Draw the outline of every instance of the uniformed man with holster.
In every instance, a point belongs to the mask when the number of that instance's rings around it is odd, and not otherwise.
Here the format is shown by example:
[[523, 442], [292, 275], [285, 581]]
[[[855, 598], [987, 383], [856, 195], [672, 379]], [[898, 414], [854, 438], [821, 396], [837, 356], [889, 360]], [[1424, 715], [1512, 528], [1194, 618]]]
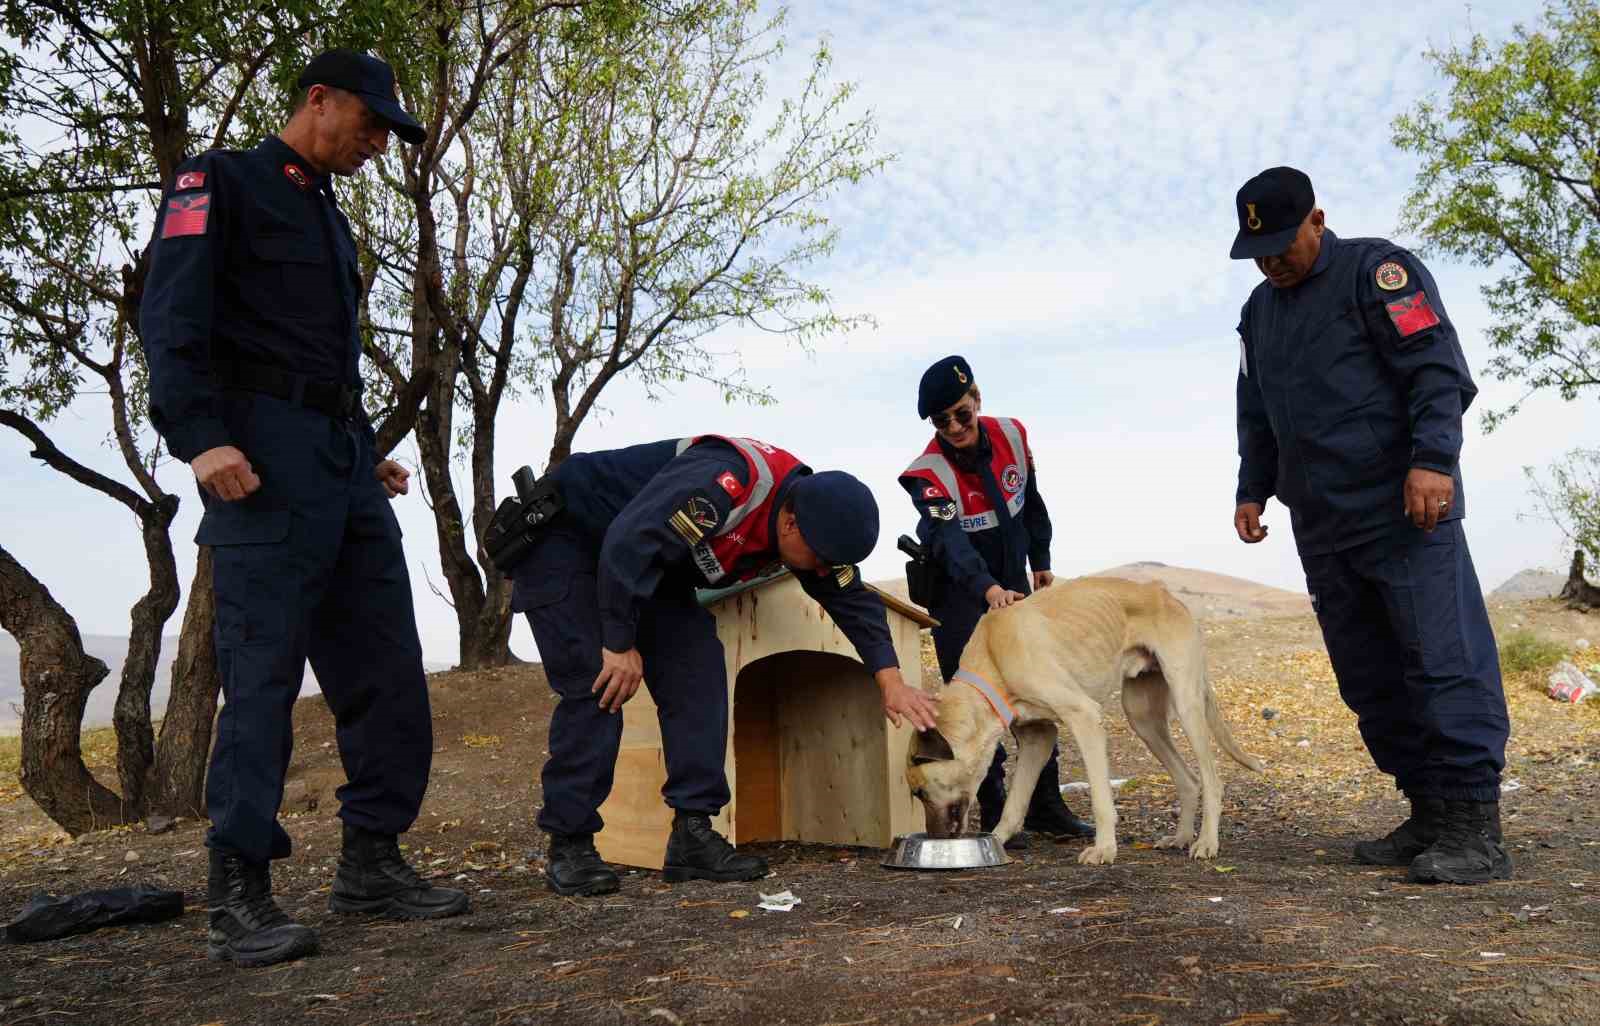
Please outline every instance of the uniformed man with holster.
[[1355, 845], [1355, 858], [1363, 863], [1407, 867], [1418, 882], [1479, 883], [1511, 876], [1512, 862], [1503, 845], [1498, 800], [1509, 724], [1494, 638], [1463, 530], [1462, 417], [1476, 394], [1459, 341], [1429, 272], [1410, 252], [1382, 238], [1343, 239], [1326, 229], [1306, 174], [1278, 166], [1249, 179], [1236, 195], [1239, 228], [1230, 256], [1254, 261], [1265, 276], [1242, 309], [1237, 394], [1239, 469], [1234, 526], [1241, 540], [1255, 544], [1267, 535], [1260, 515], [1269, 496], [1287, 505], [1307, 583], [1340, 688], [1376, 764], [1410, 799], [1412, 816], [1385, 837]]
[[516, 551], [513, 558], [494, 557], [514, 578], [513, 609], [526, 614], [558, 704], [552, 717], [538, 826], [549, 836], [548, 887], [563, 895], [597, 895], [617, 890], [618, 875], [599, 858], [592, 838], [604, 826], [598, 810], [610, 791], [622, 733], [621, 706], [646, 682], [657, 707], [667, 772], [663, 796], [676, 813], [663, 860], [666, 880], [750, 881], [767, 873], [764, 859], [736, 851], [709, 823], [731, 797], [725, 771], [729, 695], [725, 660], [712, 615], [697, 601], [696, 588], [732, 584], [787, 567], [850, 640], [879, 686], [886, 716], [924, 730], [934, 724], [934, 700], [901, 678], [882, 602], [861, 580], [856, 565], [872, 551], [878, 537], [878, 509], [867, 486], [842, 471], [814, 472], [786, 451], [753, 439], [706, 435], [570, 456], [540, 482], [518, 481], [519, 499], [504, 504], [485, 540], [492, 552]]
[[174, 455], [192, 465], [206, 509], [195, 540], [212, 548], [217, 660], [224, 700], [207, 780], [210, 956], [248, 966], [271, 964], [315, 951], [316, 933], [288, 919], [272, 899], [269, 862], [290, 855], [290, 839], [276, 819], [292, 744], [291, 716], [308, 658], [334, 717], [347, 783], [338, 790], [344, 842], [329, 901], [336, 912], [367, 912], [414, 918], [454, 915], [468, 908], [463, 892], [429, 885], [404, 862], [396, 839], [415, 819], [426, 788], [432, 751], [430, 710], [400, 530], [387, 499], [408, 490], [405, 468], [380, 457], [361, 399], [358, 303], [361, 284], [355, 241], [332, 189], [330, 175], [350, 175], [387, 147], [390, 131], [416, 145], [424, 131], [397, 103], [391, 67], [365, 54], [331, 50], [314, 59], [299, 78], [300, 102], [283, 131], [247, 151], [212, 150], [182, 164], [161, 200], [140, 324], [149, 367], [151, 420]]

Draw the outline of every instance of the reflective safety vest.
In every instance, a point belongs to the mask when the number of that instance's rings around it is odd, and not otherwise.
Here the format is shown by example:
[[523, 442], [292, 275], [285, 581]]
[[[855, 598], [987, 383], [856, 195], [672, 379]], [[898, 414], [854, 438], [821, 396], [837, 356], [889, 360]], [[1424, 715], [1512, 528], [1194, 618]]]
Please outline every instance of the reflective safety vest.
[[[1000, 519], [984, 489], [981, 477], [977, 472], [963, 471], [945, 456], [936, 436], [923, 452], [901, 475], [923, 481], [919, 497], [924, 500], [943, 499], [953, 502], [960, 527], [971, 534], [1000, 527]], [[1016, 518], [1022, 511], [1029, 472], [1027, 434], [1021, 422], [1010, 418], [979, 417], [990, 442], [992, 471], [1011, 517]]]
[[747, 580], [759, 575], [772, 560], [749, 561], [749, 566], [739, 570], [740, 558], [757, 555], [772, 557], [776, 550], [776, 541], [771, 536], [771, 507], [776, 498], [779, 485], [794, 471], [805, 466], [798, 458], [787, 452], [755, 439], [713, 435], [703, 435], [679, 440], [677, 454], [702, 441], [715, 439], [733, 446], [745, 459], [748, 484], [742, 484], [730, 473], [724, 472], [715, 482], [733, 499], [733, 507], [723, 523], [711, 534], [691, 547], [693, 563], [708, 583], [715, 585], [732, 574], [735, 581]]

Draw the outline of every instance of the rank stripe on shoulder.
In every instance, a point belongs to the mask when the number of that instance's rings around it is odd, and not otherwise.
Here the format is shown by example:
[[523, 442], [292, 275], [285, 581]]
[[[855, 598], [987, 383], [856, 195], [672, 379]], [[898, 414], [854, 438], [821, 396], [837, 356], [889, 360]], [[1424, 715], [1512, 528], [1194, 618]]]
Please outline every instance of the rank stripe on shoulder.
[[667, 524], [691, 547], [699, 544], [704, 539], [704, 533], [698, 525], [694, 522], [686, 511], [680, 509], [674, 512]]

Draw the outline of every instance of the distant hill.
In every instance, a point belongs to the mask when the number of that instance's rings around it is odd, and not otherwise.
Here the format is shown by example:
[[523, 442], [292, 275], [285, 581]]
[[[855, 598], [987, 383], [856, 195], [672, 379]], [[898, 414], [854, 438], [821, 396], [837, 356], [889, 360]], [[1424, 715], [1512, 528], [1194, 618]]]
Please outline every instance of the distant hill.
[[[1205, 619], [1241, 618], [1298, 614], [1311, 612], [1309, 598], [1306, 594], [1293, 592], [1222, 574], [1152, 562], [1137, 562], [1103, 570], [1085, 576], [1114, 577], [1143, 582], [1157, 581], [1163, 584], [1198, 617]], [[904, 578], [873, 582], [878, 587], [899, 597], [907, 598]]]
[[1245, 579], [1208, 571], [1171, 566], [1157, 562], [1136, 562], [1099, 571], [1088, 576], [1115, 577], [1138, 581], [1156, 581], [1163, 584], [1198, 617], [1204, 619], [1219, 619], [1302, 614], [1312, 612], [1308, 594], [1268, 586]]
[[1565, 575], [1538, 569], [1525, 569], [1514, 575], [1491, 592], [1487, 598], [1508, 601], [1521, 601], [1554, 597], [1560, 594], [1568, 579]]
[[[85, 726], [103, 726], [111, 723], [127, 645], [126, 636], [83, 635], [82, 640], [86, 653], [104, 660], [110, 671], [104, 681], [90, 693], [84, 720]], [[19, 725], [22, 700], [18, 643], [8, 634], [0, 631], [0, 734], [15, 733]], [[164, 637], [151, 698], [152, 714], [159, 718], [164, 711], [170, 686], [171, 665], [177, 649], [177, 636]], [[308, 666], [301, 694], [310, 694], [319, 691], [315, 679]], [[448, 668], [442, 664], [426, 663], [426, 668], [431, 672]]]

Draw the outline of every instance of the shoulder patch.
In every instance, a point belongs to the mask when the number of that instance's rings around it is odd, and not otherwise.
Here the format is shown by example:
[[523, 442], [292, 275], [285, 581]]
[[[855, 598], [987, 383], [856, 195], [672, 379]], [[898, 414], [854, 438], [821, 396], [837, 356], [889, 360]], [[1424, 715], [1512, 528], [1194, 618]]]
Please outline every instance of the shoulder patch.
[[730, 471], [725, 471], [716, 478], [719, 486], [731, 497], [736, 498], [740, 495], [742, 488], [736, 476]]
[[1440, 322], [1425, 293], [1420, 291], [1386, 303], [1386, 310], [1392, 322], [1402, 338], [1407, 338], [1424, 330], [1437, 326]]
[[936, 486], [932, 485], [924, 486], [921, 494], [923, 499], [936, 499], [945, 497], [943, 490]]
[[1409, 279], [1407, 272], [1400, 263], [1393, 261], [1386, 261], [1378, 266], [1374, 272], [1375, 282], [1380, 289], [1387, 291], [1396, 291], [1404, 287], [1408, 283]]
[[692, 547], [700, 543], [708, 532], [713, 531], [720, 522], [720, 515], [710, 499], [700, 494], [690, 496], [669, 519], [668, 526]]
[[210, 193], [200, 193], [192, 196], [173, 196], [168, 199], [161, 235], [163, 239], [186, 236], [205, 235], [209, 211]]
[[177, 174], [174, 185], [175, 192], [203, 188], [207, 176], [205, 172], [197, 171], [190, 171]]
[[947, 502], [929, 507], [928, 514], [935, 519], [943, 521], [953, 521], [957, 514], [957, 508], [955, 502]]
[[283, 166], [283, 172], [291, 182], [303, 191], [309, 191], [312, 187], [311, 180], [304, 170], [296, 164], [288, 163]]

